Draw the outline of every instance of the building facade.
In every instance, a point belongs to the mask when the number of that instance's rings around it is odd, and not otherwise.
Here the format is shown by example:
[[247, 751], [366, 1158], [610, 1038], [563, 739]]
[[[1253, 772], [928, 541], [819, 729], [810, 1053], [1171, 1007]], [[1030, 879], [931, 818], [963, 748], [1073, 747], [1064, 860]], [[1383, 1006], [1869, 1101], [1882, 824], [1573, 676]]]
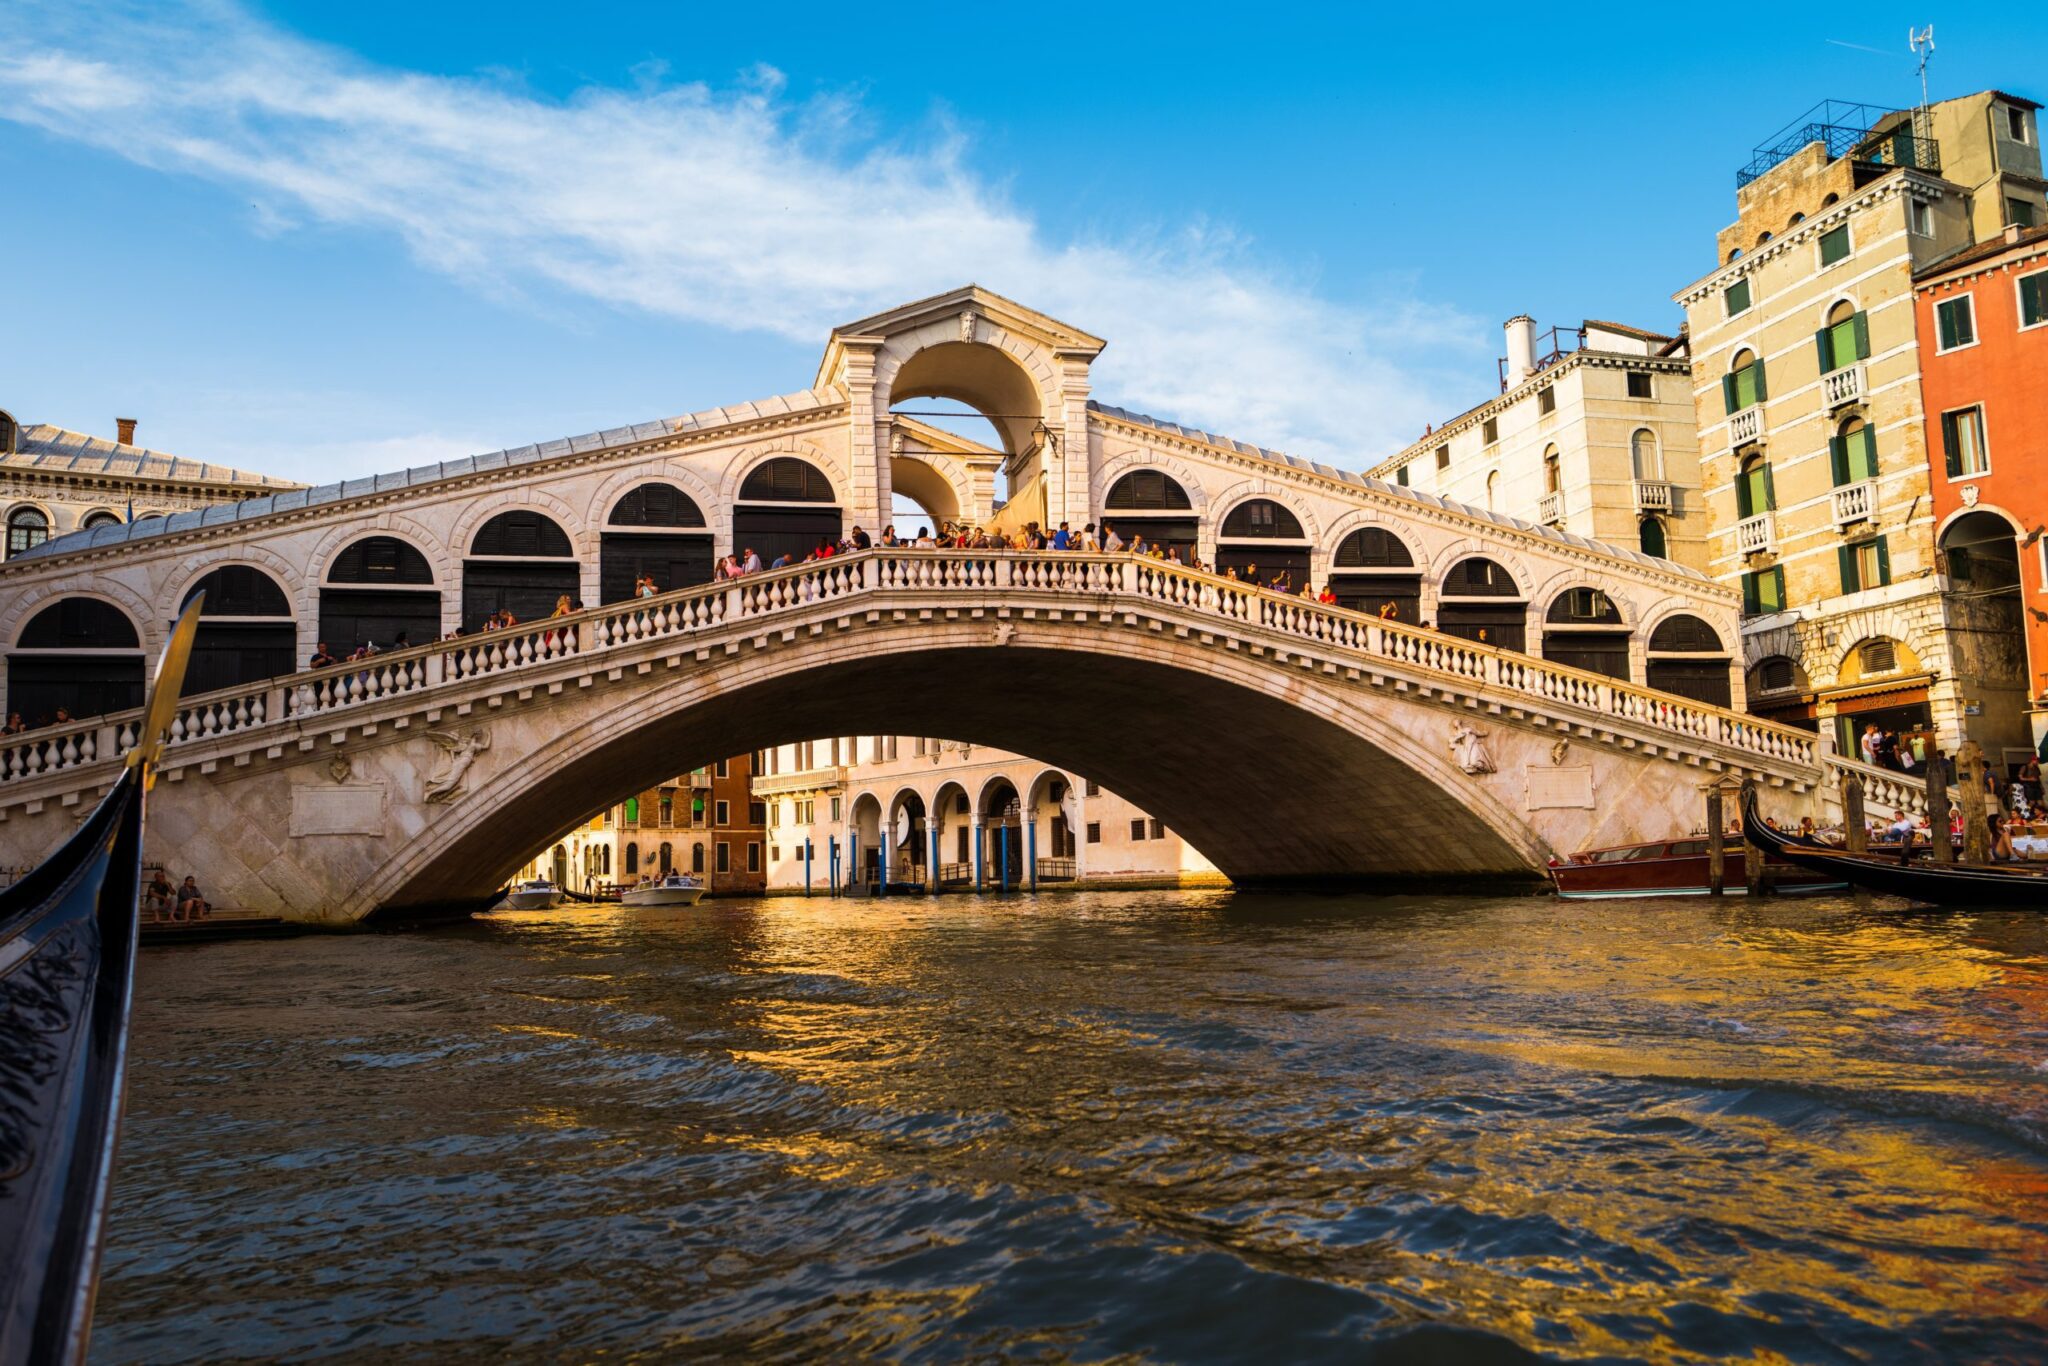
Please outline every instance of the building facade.
[[1370, 471], [1374, 477], [1610, 544], [1623, 545], [1700, 570], [1706, 565], [1707, 511], [1700, 494], [1697, 445], [1686, 340], [1613, 323], [1588, 321], [1574, 331], [1555, 329], [1539, 336], [1534, 320], [1524, 314], [1505, 324], [1507, 354], [1500, 362], [1500, 395], [1448, 421]]
[[1916, 280], [1915, 313], [1922, 353], [1922, 386], [1929, 431], [1930, 478], [1947, 622], [1955, 639], [1954, 659], [1967, 717], [1981, 726], [1980, 739], [1993, 761], [2013, 768], [2048, 738], [2048, 226], [2025, 228], [2013, 222], [1989, 241], [1923, 269]]
[[1763, 146], [1738, 178], [1737, 220], [1718, 234], [1718, 268], [1674, 296], [1688, 312], [1703, 482], [1711, 516], [1708, 571], [1744, 596], [1743, 652], [1752, 711], [1822, 731], [1851, 754], [1856, 733], [1872, 722], [1898, 732], [1917, 755], [2011, 721], [1981, 716], [1959, 671], [1966, 664], [1939, 573], [1914, 288], [1915, 274], [1972, 245], [1985, 214], [1984, 193], [1943, 173], [1995, 166], [1991, 187], [2020, 205], [2039, 202], [2038, 130], [2032, 102], [1987, 92], [1914, 112], [1825, 104]]
[[1214, 865], [1163, 823], [1136, 805], [1071, 772], [993, 747], [924, 737], [885, 735], [836, 737], [783, 745], [763, 752], [753, 794], [766, 807], [769, 891], [869, 890], [880, 884], [937, 891], [999, 890], [1064, 885], [1197, 885], [1223, 882]]

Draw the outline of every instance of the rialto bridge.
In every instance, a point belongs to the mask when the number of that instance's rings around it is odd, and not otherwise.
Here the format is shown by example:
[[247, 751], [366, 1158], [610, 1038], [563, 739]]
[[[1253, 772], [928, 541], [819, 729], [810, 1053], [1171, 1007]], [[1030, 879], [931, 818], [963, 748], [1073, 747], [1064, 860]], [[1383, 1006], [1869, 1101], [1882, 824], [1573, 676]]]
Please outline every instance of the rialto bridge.
[[[1090, 402], [1087, 376], [1100, 340], [972, 286], [835, 330], [811, 389], [770, 400], [61, 538], [0, 565], [0, 620], [10, 709], [102, 714], [40, 729], [0, 750], [0, 863], [29, 861], [52, 847], [131, 741], [143, 665], [194, 591], [208, 590], [199, 657], [152, 819], [152, 855], [199, 874], [226, 904], [345, 920], [387, 908], [461, 903], [487, 893], [538, 847], [624, 793], [733, 753], [824, 734], [920, 732], [1000, 746], [1091, 776], [1159, 814], [1236, 879], [1527, 874], [1553, 851], [1694, 828], [1700, 785], [1720, 775], [1753, 775], [1803, 802], [1824, 777], [1814, 737], [1743, 716], [1734, 595], [1675, 565]], [[1011, 525], [1103, 522], [1227, 567], [1253, 564], [1337, 587], [1336, 609], [1133, 557], [1016, 552], [879, 551], [708, 584], [714, 559], [749, 545], [769, 560], [858, 526], [877, 531], [900, 490], [942, 518]], [[987, 414], [1001, 445], [972, 444], [895, 410], [938, 396]], [[385, 652], [357, 666], [293, 671], [323, 641], [340, 654], [363, 638]], [[522, 626], [478, 635], [483, 618], [509, 608]], [[632, 599], [641, 574], [663, 591]], [[580, 610], [544, 621], [562, 596]]]

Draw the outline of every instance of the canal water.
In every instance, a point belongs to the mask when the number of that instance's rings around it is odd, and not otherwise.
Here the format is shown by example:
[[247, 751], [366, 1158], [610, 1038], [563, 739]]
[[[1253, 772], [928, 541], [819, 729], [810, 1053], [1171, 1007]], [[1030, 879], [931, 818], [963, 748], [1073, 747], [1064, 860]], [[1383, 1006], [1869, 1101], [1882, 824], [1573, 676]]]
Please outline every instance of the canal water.
[[146, 950], [140, 970], [130, 1097], [92, 1355], [104, 1363], [240, 1359], [1106, 1358], [1185, 1361], [1636, 1359], [2039, 1360], [2048, 1354], [2048, 929], [2032, 915], [1913, 915], [1845, 901], [1745, 903], [1269, 897], [1212, 892], [859, 902], [791, 899], [500, 916], [429, 931]]

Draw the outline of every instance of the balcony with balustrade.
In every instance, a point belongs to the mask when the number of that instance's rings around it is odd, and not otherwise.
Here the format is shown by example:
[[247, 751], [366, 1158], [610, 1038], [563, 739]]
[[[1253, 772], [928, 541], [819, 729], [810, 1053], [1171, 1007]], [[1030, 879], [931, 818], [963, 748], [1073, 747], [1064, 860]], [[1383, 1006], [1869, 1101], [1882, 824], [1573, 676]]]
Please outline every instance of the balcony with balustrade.
[[1673, 487], [1665, 481], [1637, 479], [1634, 483], [1634, 502], [1637, 513], [1670, 513], [1673, 508]]
[[1743, 555], [1769, 553], [1775, 549], [1774, 515], [1770, 511], [1740, 520], [1736, 530], [1738, 552]]
[[1732, 448], [1737, 448], [1760, 441], [1763, 435], [1762, 412], [1760, 404], [1754, 404], [1728, 416], [1729, 441]]
[[1860, 361], [1823, 374], [1822, 379], [1825, 406], [1831, 411], [1844, 407], [1864, 402], [1868, 395], [1866, 365]]
[[1841, 526], [1874, 519], [1878, 487], [1873, 479], [1835, 487], [1832, 492], [1832, 510], [1834, 523]]
[[1564, 511], [1562, 494], [1559, 490], [1543, 494], [1538, 502], [1539, 522], [1545, 525], [1558, 525], [1564, 521]]

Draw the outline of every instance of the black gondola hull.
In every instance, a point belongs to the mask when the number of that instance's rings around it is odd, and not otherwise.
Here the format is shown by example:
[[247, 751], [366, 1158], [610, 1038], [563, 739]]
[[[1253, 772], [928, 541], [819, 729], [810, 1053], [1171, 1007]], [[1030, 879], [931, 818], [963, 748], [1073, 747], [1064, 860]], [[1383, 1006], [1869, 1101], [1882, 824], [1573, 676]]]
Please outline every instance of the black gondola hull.
[[2048, 872], [1994, 866], [1903, 862], [1881, 855], [1828, 852], [1791, 839], [1765, 824], [1758, 814], [1754, 790], [1745, 787], [1741, 800], [1745, 838], [1769, 855], [1803, 868], [1840, 878], [1866, 890], [1939, 905], [2048, 910]]

